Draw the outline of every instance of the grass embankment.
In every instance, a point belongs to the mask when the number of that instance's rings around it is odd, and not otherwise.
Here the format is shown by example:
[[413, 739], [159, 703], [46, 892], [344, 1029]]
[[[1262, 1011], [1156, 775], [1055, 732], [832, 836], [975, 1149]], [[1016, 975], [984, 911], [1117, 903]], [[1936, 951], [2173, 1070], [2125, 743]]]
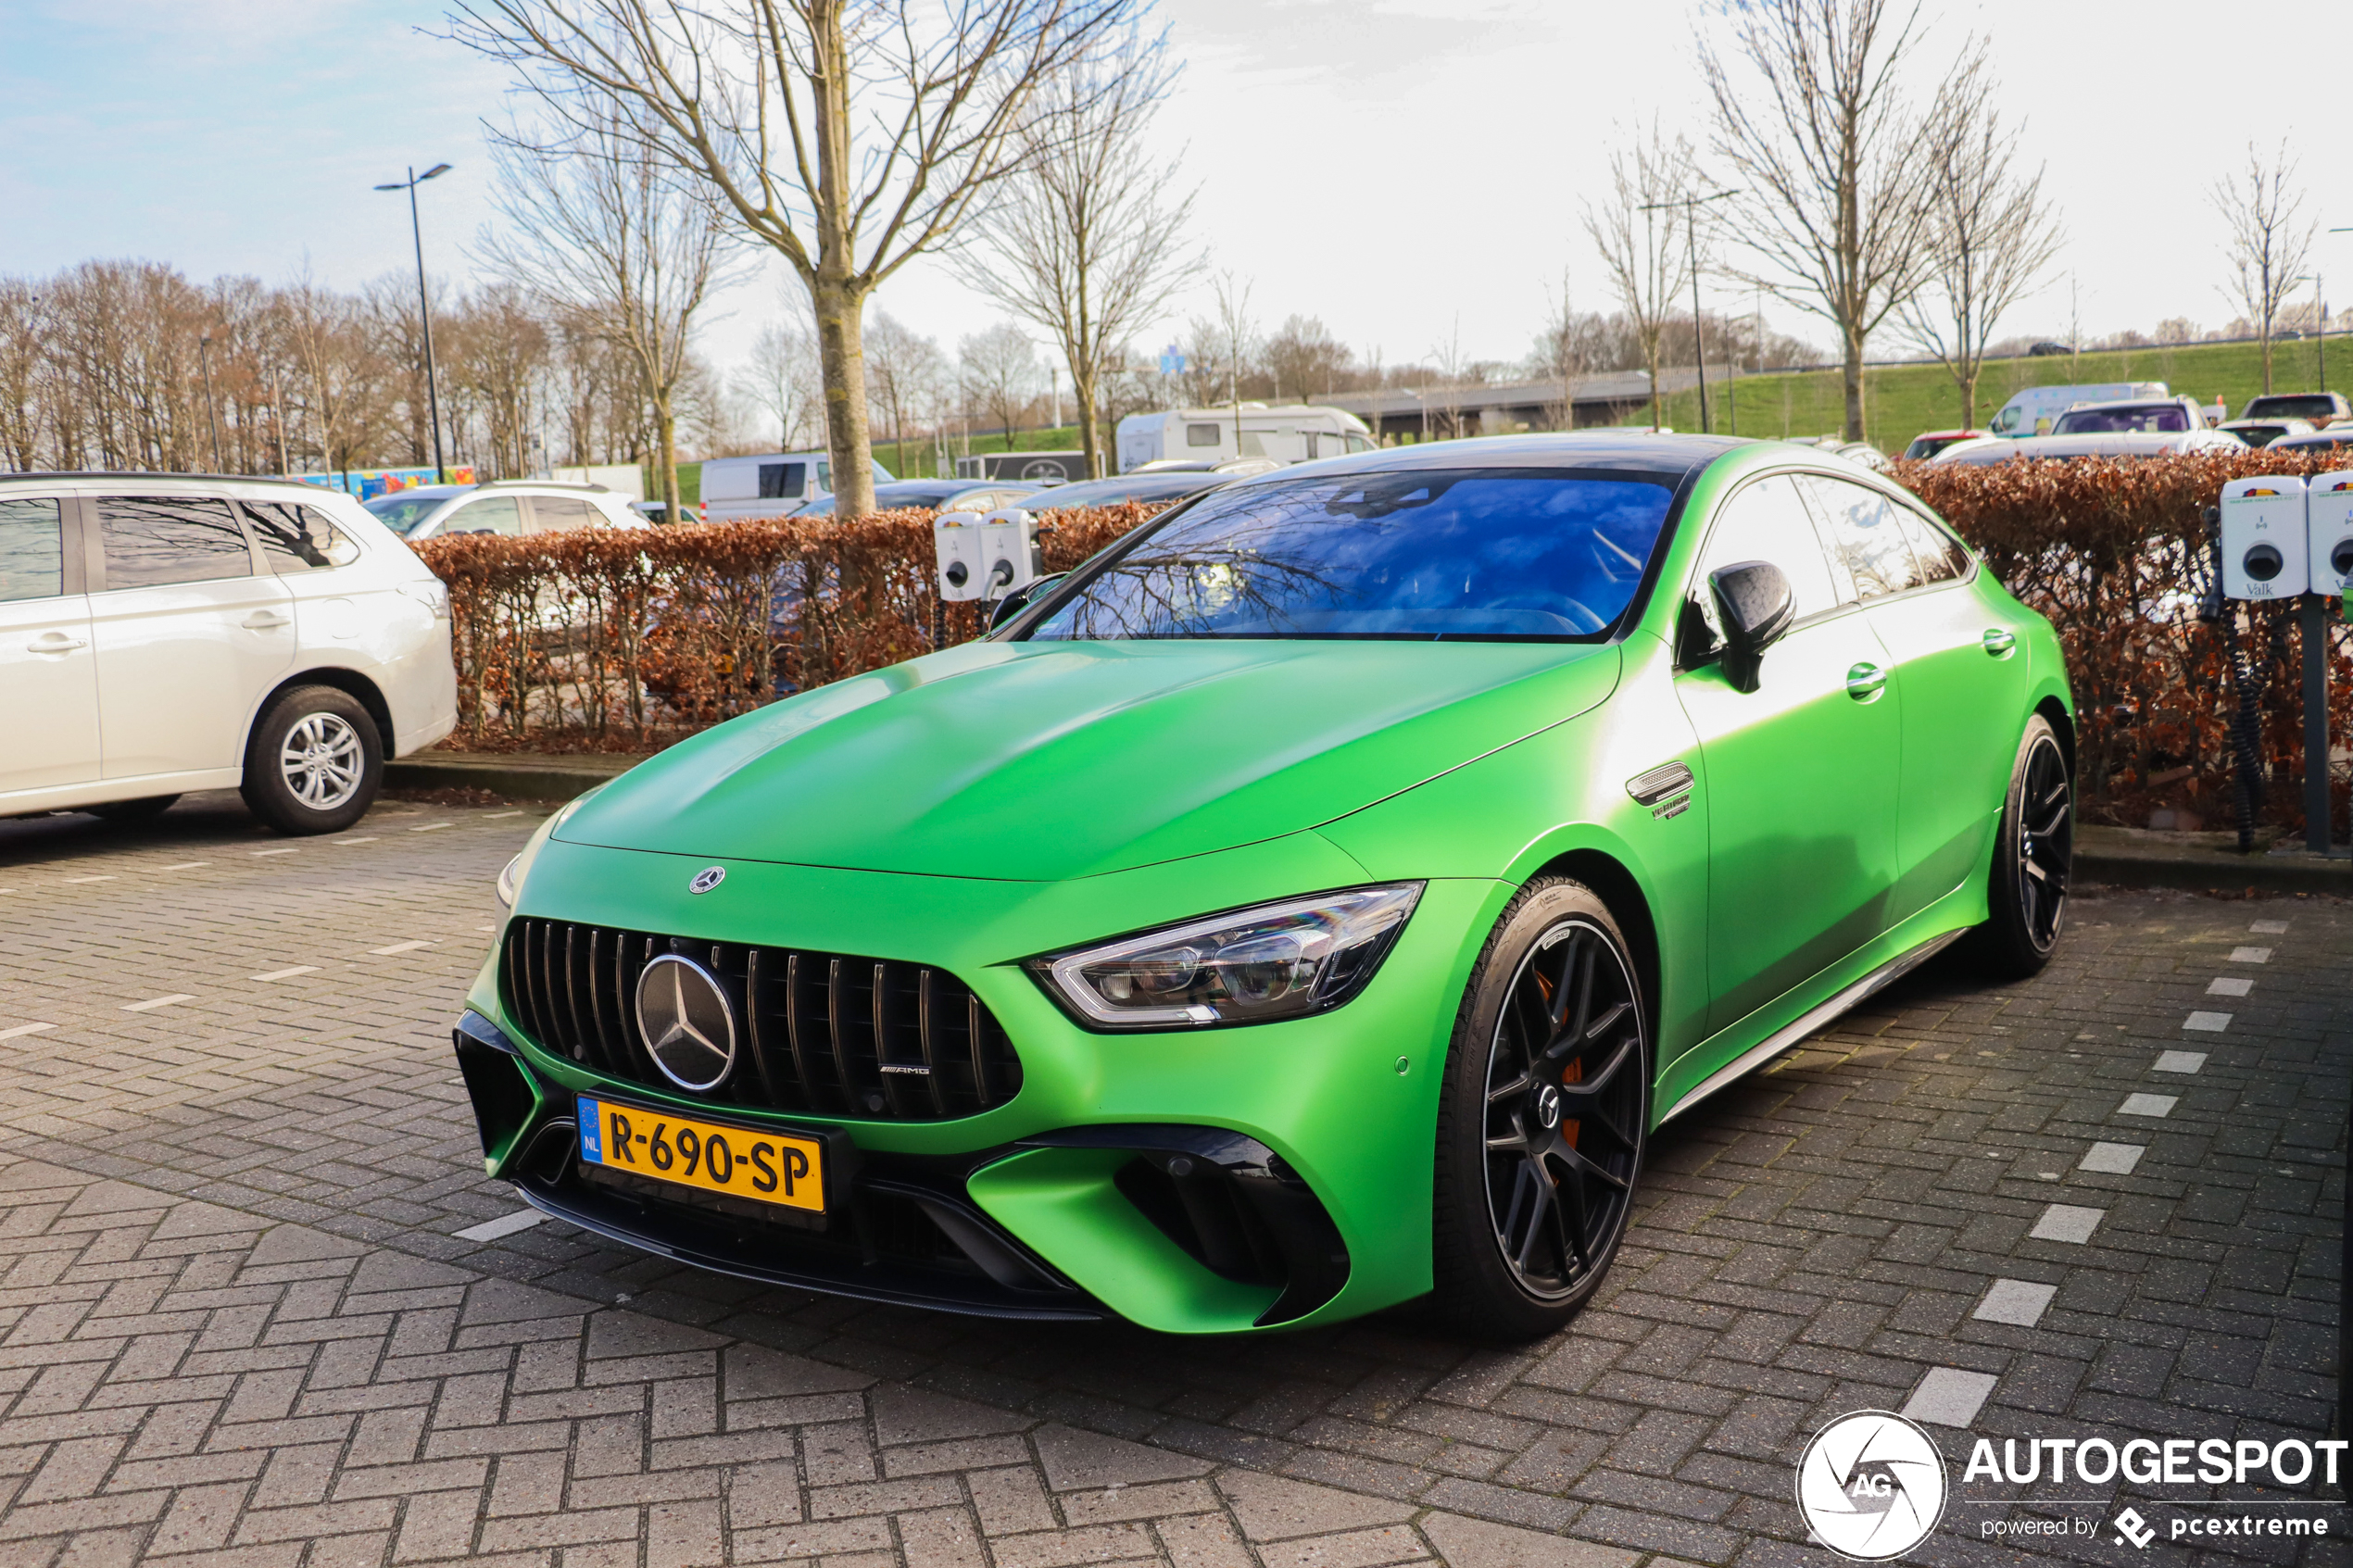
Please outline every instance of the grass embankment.
[[[1988, 362], [1980, 380], [1977, 419], [1982, 426], [2015, 392], [2037, 385], [2162, 380], [2173, 393], [2209, 402], [2219, 394], [2234, 419], [2247, 399], [2262, 392], [2260, 345], [2248, 343], [2164, 346]], [[1732, 383], [1709, 382], [1714, 429], [1754, 435], [1809, 436], [1840, 431], [1844, 421], [1842, 374], [1832, 370], [1742, 378]], [[1866, 373], [1866, 413], [1869, 439], [1881, 449], [1895, 453], [1923, 431], [1954, 428], [1962, 423], [1958, 388], [1943, 365], [1870, 367]], [[2273, 345], [2273, 390], [2281, 392], [2317, 390], [2321, 385], [2318, 339]], [[1696, 393], [1688, 391], [1665, 399], [1665, 420], [1679, 432], [1699, 429]], [[2353, 382], [2353, 335], [2335, 334], [2338, 341], [2328, 345], [2331, 383], [2341, 388]]]

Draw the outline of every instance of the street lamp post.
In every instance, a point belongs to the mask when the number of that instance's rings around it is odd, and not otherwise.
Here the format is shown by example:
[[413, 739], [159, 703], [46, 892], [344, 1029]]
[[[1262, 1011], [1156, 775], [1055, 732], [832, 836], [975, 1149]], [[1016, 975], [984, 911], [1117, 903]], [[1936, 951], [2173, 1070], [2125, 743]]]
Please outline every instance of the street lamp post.
[[208, 362], [208, 350], [212, 338], [208, 332], [199, 337], [199, 358], [207, 395], [208, 411], [215, 473], [225, 472], [221, 451], [215, 395]]
[[411, 201], [412, 236], [417, 264], [433, 451], [437, 483], [447, 481], [437, 406], [437, 390], [425, 270], [422, 254], [421, 225], [415, 187], [449, 170], [451, 165], [440, 162], [419, 175], [410, 165], [406, 181], [374, 185], [375, 191], [407, 191]]
[[1701, 432], [1707, 434], [1711, 429], [1705, 369], [1704, 331], [1700, 307], [1699, 270], [1696, 263], [1695, 221], [1695, 206], [1726, 198], [1735, 194], [1728, 189], [1702, 196], [1686, 195], [1666, 202], [1641, 207], [1637, 210], [1649, 211], [1680, 206], [1685, 211], [1688, 263], [1691, 273], [1694, 318], [1695, 359], [1698, 377], [1698, 399]]

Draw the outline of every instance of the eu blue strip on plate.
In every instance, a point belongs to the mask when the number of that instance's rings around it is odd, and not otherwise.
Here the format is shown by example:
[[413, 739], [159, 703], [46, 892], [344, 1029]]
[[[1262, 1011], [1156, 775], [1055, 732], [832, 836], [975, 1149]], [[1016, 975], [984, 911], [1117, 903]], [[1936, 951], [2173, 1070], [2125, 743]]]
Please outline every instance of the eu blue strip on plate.
[[577, 1098], [576, 1105], [582, 1159], [590, 1162], [602, 1163], [600, 1111], [598, 1102], [585, 1096]]

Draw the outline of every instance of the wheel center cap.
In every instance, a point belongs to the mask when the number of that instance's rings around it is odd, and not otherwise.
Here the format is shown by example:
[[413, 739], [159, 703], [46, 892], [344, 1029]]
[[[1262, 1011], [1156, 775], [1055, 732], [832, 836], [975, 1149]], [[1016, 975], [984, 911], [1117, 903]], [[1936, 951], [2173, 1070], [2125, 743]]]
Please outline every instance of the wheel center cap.
[[1558, 1087], [1544, 1084], [1537, 1092], [1534, 1098], [1534, 1111], [1539, 1123], [1548, 1130], [1557, 1126], [1561, 1118], [1561, 1096]]

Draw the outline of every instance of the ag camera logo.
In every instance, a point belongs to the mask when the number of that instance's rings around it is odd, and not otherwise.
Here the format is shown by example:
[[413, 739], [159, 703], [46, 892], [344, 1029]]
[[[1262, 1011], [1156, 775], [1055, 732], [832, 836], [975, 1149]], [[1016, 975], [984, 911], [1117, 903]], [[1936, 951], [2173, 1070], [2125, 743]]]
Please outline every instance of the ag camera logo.
[[1856, 1561], [1878, 1562], [1896, 1558], [1920, 1543], [1936, 1528], [1947, 1501], [1947, 1476], [1941, 1452], [1922, 1428], [1901, 1416], [1882, 1411], [1861, 1411], [1837, 1418], [1817, 1432], [1800, 1460], [1795, 1488], [1799, 1509], [1817, 1537], [1837, 1554]]

